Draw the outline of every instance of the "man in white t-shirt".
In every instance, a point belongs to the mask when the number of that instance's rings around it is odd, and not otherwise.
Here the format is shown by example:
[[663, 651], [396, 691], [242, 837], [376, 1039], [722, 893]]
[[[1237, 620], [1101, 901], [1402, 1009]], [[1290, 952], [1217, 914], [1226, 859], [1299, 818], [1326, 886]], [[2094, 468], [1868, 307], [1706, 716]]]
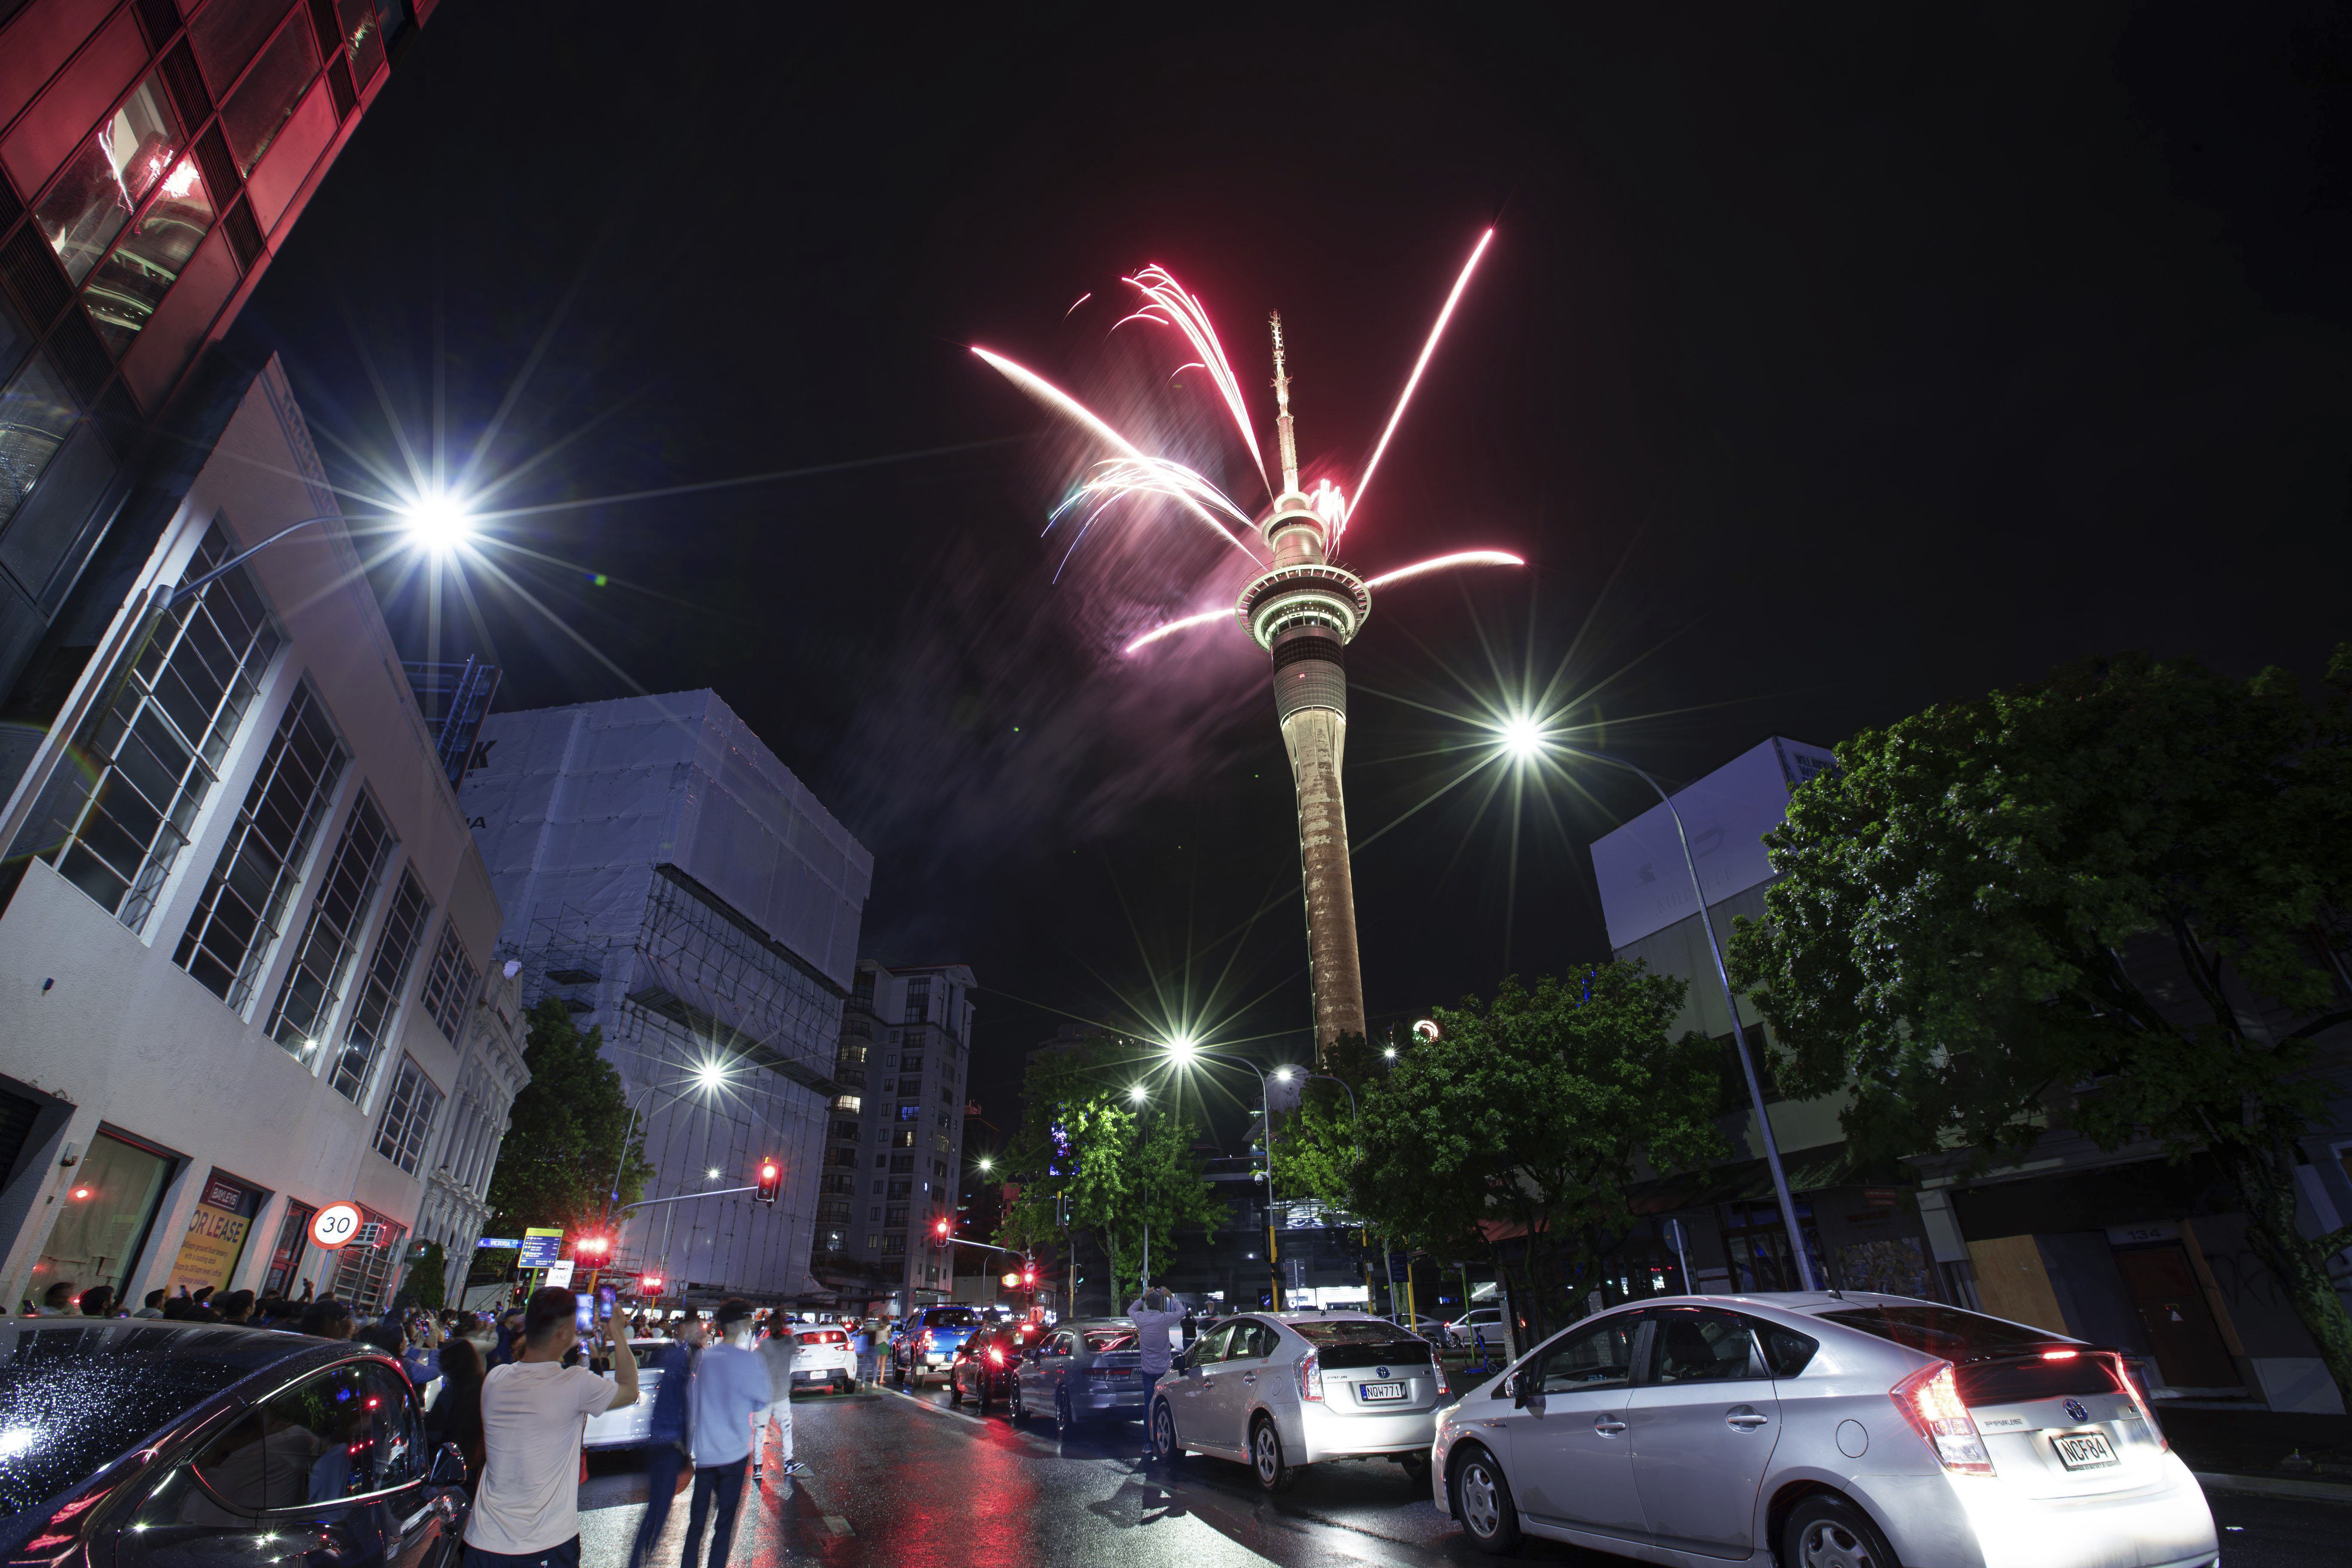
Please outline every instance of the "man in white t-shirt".
[[564, 1367], [562, 1361], [577, 1342], [577, 1298], [568, 1289], [550, 1286], [534, 1292], [528, 1303], [519, 1360], [490, 1370], [480, 1389], [480, 1406], [486, 1459], [484, 1476], [465, 1532], [465, 1568], [579, 1568], [580, 1546], [577, 1516], [578, 1483], [585, 1421], [589, 1416], [637, 1402], [639, 1373], [625, 1335], [616, 1342], [614, 1384], [583, 1367]]

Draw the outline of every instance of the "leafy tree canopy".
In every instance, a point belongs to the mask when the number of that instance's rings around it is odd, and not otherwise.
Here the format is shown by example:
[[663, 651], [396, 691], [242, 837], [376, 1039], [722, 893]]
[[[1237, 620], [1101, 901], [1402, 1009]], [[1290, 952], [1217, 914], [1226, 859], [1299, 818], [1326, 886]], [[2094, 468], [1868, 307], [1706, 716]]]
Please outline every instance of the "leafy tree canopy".
[[[529, 1010], [525, 1059], [532, 1079], [517, 1097], [488, 1195], [494, 1234], [519, 1237], [527, 1226], [561, 1226], [572, 1232], [601, 1220], [612, 1207], [636, 1201], [654, 1169], [643, 1157], [643, 1134], [630, 1135], [632, 1119], [617, 1070], [601, 1056], [601, 1028], [582, 1035], [560, 999], [549, 996]], [[618, 1188], [619, 1197], [608, 1203], [607, 1194]]]
[[2056, 1119], [2108, 1149], [2152, 1136], [2179, 1153], [2206, 1148], [2242, 1194], [2256, 1250], [2277, 1274], [2352, 1401], [2352, 1325], [2327, 1276], [2327, 1258], [2352, 1242], [2352, 1229], [2308, 1239], [2295, 1230], [2294, 1140], [2322, 1119], [2329, 1083], [2314, 1074], [2316, 1036], [2346, 1021], [2332, 925], [2352, 903], [2352, 740], [2345, 693], [2352, 674], [2352, 647], [2338, 649], [2316, 703], [2276, 668], [2242, 681], [2132, 653], [2062, 670], [2037, 684], [1929, 710], [1837, 747], [1843, 772], [1818, 777], [1793, 795], [1786, 822], [1765, 840], [1780, 878], [1767, 893], [1768, 919], [1739, 923], [1731, 962], [1792, 1058], [1784, 1082], [1801, 1095], [1852, 1090], [1845, 1131], [1866, 1152], [1898, 1154], [1973, 1144], [1981, 1161], [2030, 1145]]

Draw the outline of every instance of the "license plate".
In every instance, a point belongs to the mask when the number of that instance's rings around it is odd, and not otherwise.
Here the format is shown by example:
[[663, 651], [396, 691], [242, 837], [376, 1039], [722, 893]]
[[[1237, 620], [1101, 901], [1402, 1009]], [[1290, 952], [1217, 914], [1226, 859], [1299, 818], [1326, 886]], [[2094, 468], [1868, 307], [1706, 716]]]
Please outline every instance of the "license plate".
[[2120, 1462], [2105, 1434], [2092, 1432], [2062, 1434], [2053, 1436], [2053, 1441], [2063, 1466], [2070, 1471], [2114, 1466]]
[[1402, 1401], [1406, 1395], [1405, 1384], [1399, 1382], [1370, 1383], [1358, 1385], [1358, 1398], [1363, 1402]]

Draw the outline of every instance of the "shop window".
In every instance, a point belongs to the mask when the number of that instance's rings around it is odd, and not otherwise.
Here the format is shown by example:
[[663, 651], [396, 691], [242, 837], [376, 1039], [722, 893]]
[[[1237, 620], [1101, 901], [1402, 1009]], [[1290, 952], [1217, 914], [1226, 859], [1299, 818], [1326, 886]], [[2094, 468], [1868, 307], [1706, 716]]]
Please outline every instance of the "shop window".
[[[283, 641], [242, 568], [225, 574], [166, 615], [113, 704], [90, 721], [76, 745], [93, 771], [64, 770], [33, 819], [46, 840], [40, 852], [61, 874], [135, 931], [142, 929], [211, 790], [245, 714], [257, 698], [260, 678]], [[183, 584], [205, 575], [231, 557], [236, 548], [216, 522], [210, 527], [181, 580]]]
[[156, 309], [185, 267], [217, 215], [193, 155], [180, 161], [82, 291], [85, 307], [112, 353], [120, 358], [152, 318]]
[[362, 980], [332, 1079], [334, 1089], [356, 1103], [363, 1100], [376, 1055], [390, 1034], [431, 907], [412, 870], [404, 868], [373, 959]]
[[182, 150], [181, 132], [168, 107], [158, 79], [151, 75], [69, 159], [61, 175], [35, 209], [34, 219], [73, 283], [79, 284], [92, 270], [142, 201], [173, 166]]
[[367, 791], [361, 790], [327, 868], [268, 1026], [270, 1036], [307, 1065], [315, 1065], [320, 1037], [340, 1001], [364, 921], [396, 841]]
[[170, 1157], [104, 1132], [94, 1137], [58, 1198], [61, 1210], [35, 1268], [27, 1295], [37, 1302], [58, 1280], [71, 1281], [79, 1290], [105, 1284], [119, 1296], [145, 1244], [176, 1163]]
[[443, 1096], [412, 1058], [404, 1057], [399, 1073], [385, 1103], [375, 1142], [376, 1151], [408, 1173], [415, 1173]]
[[265, 959], [282, 930], [289, 904], [347, 760], [320, 701], [306, 680], [298, 685], [177, 949], [175, 963], [240, 1013], [250, 999]]
[[249, 174], [289, 120], [318, 71], [319, 61], [309, 27], [299, 17], [289, 21], [271, 40], [220, 110], [220, 121], [240, 174]]
[[16, 515], [72, 429], [79, 414], [64, 384], [45, 356], [36, 354], [0, 393], [0, 529]]
[[472, 1000], [479, 977], [452, 920], [445, 924], [439, 944], [421, 999], [425, 1008], [452, 1044], [459, 1043], [466, 1006]]
[[317, 1211], [313, 1205], [289, 1200], [260, 1294], [264, 1297], [293, 1296], [298, 1290], [297, 1272], [311, 1247], [308, 1231]]

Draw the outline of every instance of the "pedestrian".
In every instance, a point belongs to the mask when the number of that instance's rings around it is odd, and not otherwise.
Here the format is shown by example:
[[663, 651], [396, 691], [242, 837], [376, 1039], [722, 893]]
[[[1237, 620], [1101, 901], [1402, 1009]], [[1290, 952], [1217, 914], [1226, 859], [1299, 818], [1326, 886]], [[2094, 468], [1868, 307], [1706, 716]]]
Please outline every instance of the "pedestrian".
[[440, 1352], [439, 1365], [445, 1386], [425, 1418], [428, 1437], [435, 1444], [456, 1443], [465, 1457], [467, 1468], [467, 1492], [470, 1500], [480, 1485], [484, 1463], [481, 1392], [485, 1369], [478, 1348], [465, 1339], [452, 1339]]
[[751, 1479], [754, 1486], [761, 1484], [766, 1431], [772, 1423], [778, 1427], [781, 1473], [791, 1477], [804, 1468], [794, 1457], [793, 1415], [790, 1400], [797, 1343], [795, 1331], [780, 1308], [771, 1316], [769, 1334], [757, 1344], [769, 1378], [771, 1396], [765, 1407], [752, 1417], [751, 1451]]
[[28, 1315], [41, 1317], [65, 1317], [77, 1315], [74, 1304], [78, 1291], [76, 1282], [61, 1279], [51, 1284], [46, 1290], [40, 1307], [28, 1309]]
[[647, 1473], [648, 1506], [632, 1548], [627, 1568], [640, 1568], [665, 1528], [681, 1471], [690, 1464], [688, 1421], [692, 1382], [705, 1336], [699, 1318], [690, 1316], [672, 1326], [672, 1343], [663, 1349], [657, 1364], [660, 1379], [648, 1425]]
[[142, 1308], [131, 1314], [134, 1319], [160, 1319], [163, 1316], [163, 1310], [166, 1298], [166, 1290], [159, 1289], [145, 1293]]
[[313, 1281], [307, 1278], [302, 1280], [302, 1290], [298, 1304], [308, 1306], [313, 1300]]
[[1127, 1315], [1138, 1327], [1139, 1374], [1148, 1394], [1154, 1382], [1169, 1371], [1172, 1360], [1171, 1332], [1181, 1329], [1183, 1314], [1166, 1287], [1153, 1287], [1128, 1307]]
[[224, 1323], [246, 1324], [250, 1321], [256, 1300], [255, 1293], [249, 1289], [239, 1289], [220, 1300], [218, 1306]]
[[525, 1318], [524, 1310], [519, 1307], [503, 1313], [499, 1320], [497, 1343], [487, 1363], [493, 1371], [499, 1366], [511, 1363], [519, 1358]]
[[77, 1303], [81, 1316], [100, 1318], [112, 1316], [114, 1303], [113, 1292], [110, 1287], [99, 1285], [82, 1292]]
[[490, 1370], [481, 1384], [480, 1409], [485, 1456], [483, 1475], [465, 1533], [465, 1568], [578, 1568], [580, 1550], [577, 1504], [583, 1439], [588, 1417], [637, 1402], [638, 1378], [635, 1360], [624, 1350], [611, 1384], [585, 1370], [562, 1366], [562, 1357], [577, 1343], [577, 1298], [567, 1289], [548, 1286], [533, 1293], [527, 1306], [521, 1352], [517, 1362]]
[[[349, 1306], [332, 1296], [310, 1302], [301, 1314], [298, 1331], [304, 1334], [329, 1340], [344, 1341], [352, 1338], [353, 1322]], [[171, 1315], [170, 1309], [179, 1303], [167, 1303], [166, 1316]]]
[[771, 1402], [769, 1373], [760, 1355], [751, 1348], [753, 1309], [741, 1298], [728, 1298], [717, 1310], [716, 1323], [723, 1341], [704, 1349], [694, 1376], [691, 1447], [696, 1467], [688, 1531], [680, 1568], [694, 1568], [705, 1521], [716, 1503], [716, 1520], [704, 1568], [725, 1568], [751, 1450], [749, 1436], [752, 1416]]
[[853, 1325], [850, 1337], [856, 1370], [856, 1377], [861, 1384], [874, 1381], [873, 1362], [874, 1344], [871, 1321], [862, 1319]]

